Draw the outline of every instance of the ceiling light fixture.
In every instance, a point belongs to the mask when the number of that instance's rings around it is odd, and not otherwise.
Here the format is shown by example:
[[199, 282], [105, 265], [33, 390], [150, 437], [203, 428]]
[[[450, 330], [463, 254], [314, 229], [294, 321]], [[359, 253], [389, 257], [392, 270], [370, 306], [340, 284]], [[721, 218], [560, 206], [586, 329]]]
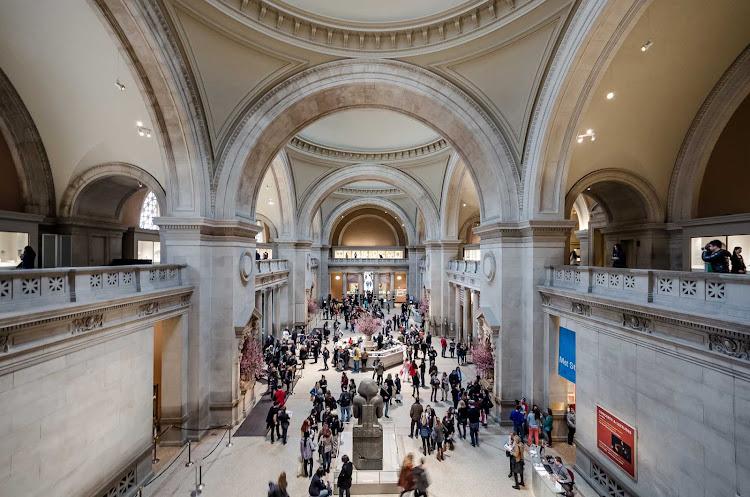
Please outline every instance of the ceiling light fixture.
[[641, 48], [640, 50], [643, 52], [645, 52], [650, 49], [653, 44], [653, 42], [650, 38]]
[[269, 205], [274, 205], [274, 203], [272, 199], [269, 199], [268, 201]]
[[139, 136], [145, 136], [149, 138], [151, 137], [152, 130], [149, 129], [144, 127], [142, 122], [137, 120], [136, 125]]
[[126, 87], [126, 86], [120, 83], [119, 79], [117, 79], [115, 83], [115, 85], [118, 89], [120, 91], [125, 91]]
[[578, 135], [577, 138], [577, 142], [581, 144], [584, 140], [584, 138], [590, 138], [591, 141], [595, 141], [595, 134], [593, 130], [592, 129], [588, 129], [585, 134]]
[[340, 280], [341, 277], [338, 275], [336, 275], [335, 278], [335, 280]]
[[402, 276], [400, 275], [396, 277], [397, 280], [401, 280], [402, 278]]
[[465, 207], [468, 205], [465, 203], [463, 203], [462, 206]]
[[610, 100], [614, 98], [614, 92], [610, 91], [606, 96], [607, 99]]

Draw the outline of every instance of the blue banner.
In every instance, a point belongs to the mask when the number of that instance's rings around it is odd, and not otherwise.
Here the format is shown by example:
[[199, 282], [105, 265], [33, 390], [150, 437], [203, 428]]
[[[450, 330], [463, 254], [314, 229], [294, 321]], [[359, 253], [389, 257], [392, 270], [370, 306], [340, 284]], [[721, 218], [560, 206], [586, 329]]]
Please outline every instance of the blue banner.
[[576, 383], [576, 349], [575, 332], [563, 327], [559, 327], [559, 343], [558, 366], [558, 374], [573, 383]]

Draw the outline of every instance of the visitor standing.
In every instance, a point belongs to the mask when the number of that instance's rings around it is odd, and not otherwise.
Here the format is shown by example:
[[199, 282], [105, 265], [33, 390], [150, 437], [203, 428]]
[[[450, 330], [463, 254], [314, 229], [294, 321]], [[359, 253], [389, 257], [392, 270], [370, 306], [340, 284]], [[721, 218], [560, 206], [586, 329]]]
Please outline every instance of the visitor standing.
[[410, 416], [411, 422], [410, 429], [410, 433], [409, 437], [414, 438], [418, 433], [418, 425], [422, 415], [423, 411], [423, 407], [420, 402], [418, 396], [415, 401], [412, 405], [410, 409]]
[[352, 480], [353, 466], [347, 455], [343, 455], [341, 460], [343, 464], [337, 480], [337, 485], [339, 489], [339, 497], [351, 497], [350, 488], [351, 490]]
[[573, 445], [573, 441], [576, 430], [576, 415], [575, 410], [573, 406], [569, 406], [568, 411], [566, 415], [566, 421], [568, 429], [568, 433], [567, 440], [568, 445]]
[[553, 421], [552, 412], [549, 407], [546, 411], [545, 419], [543, 424], [544, 434], [547, 441], [547, 446], [552, 448], [552, 442], [551, 435], [553, 428]]
[[[520, 491], [520, 486], [525, 486], [523, 478], [524, 466], [524, 446], [517, 434], [514, 438], [514, 443], [512, 451], [513, 461], [513, 473], [515, 484], [513, 488]], [[520, 474], [520, 483], [518, 480]]]
[[312, 469], [313, 467], [313, 452], [315, 448], [315, 444], [310, 436], [310, 432], [306, 430], [300, 442], [300, 452], [303, 464], [303, 473], [305, 477], [312, 477], [313, 473]]

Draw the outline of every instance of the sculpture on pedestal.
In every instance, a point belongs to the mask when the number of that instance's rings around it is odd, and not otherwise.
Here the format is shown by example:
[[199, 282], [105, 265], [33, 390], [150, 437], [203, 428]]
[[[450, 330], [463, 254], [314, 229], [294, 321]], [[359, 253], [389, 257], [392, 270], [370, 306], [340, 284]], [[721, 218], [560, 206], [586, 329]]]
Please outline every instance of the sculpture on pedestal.
[[383, 464], [383, 430], [378, 420], [383, 414], [383, 400], [379, 393], [379, 387], [374, 379], [368, 378], [361, 381], [358, 388], [358, 393], [353, 400], [353, 412], [358, 421], [353, 428], [353, 465], [360, 470], [382, 470]]

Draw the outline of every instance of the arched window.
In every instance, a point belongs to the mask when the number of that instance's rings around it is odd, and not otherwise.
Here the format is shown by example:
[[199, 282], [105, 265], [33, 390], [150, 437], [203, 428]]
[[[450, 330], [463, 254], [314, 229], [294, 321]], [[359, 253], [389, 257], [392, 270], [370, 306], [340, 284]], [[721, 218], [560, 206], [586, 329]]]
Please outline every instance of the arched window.
[[144, 199], [140, 215], [139, 227], [143, 229], [158, 230], [158, 225], [153, 224], [153, 219], [160, 216], [160, 212], [158, 202], [155, 194], [150, 190]]

